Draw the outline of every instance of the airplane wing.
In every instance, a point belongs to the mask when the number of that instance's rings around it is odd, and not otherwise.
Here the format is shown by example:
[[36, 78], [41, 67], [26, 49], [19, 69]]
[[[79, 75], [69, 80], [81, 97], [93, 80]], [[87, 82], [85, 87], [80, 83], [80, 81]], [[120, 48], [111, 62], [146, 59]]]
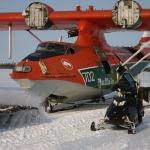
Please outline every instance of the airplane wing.
[[[128, 12], [132, 14], [129, 16], [127, 16], [126, 13], [122, 13], [123, 11], [118, 7], [122, 4], [118, 4], [118, 3], [114, 6], [113, 11], [111, 10], [96, 10], [91, 6], [86, 10], [85, 11], [81, 10], [80, 6], [77, 6], [75, 11], [55, 11], [50, 7], [44, 4], [39, 2], [34, 2], [36, 3], [31, 3], [24, 12], [24, 13], [19, 12], [13, 13], [0, 13], [0, 30], [8, 30], [8, 26], [12, 25], [12, 29], [17, 30], [37, 29], [40, 30], [46, 29], [55, 30], [65, 30], [74, 28], [78, 28], [82, 29], [82, 27], [84, 23], [82, 22], [87, 22], [93, 24], [98, 27], [98, 28], [104, 32], [116, 31], [120, 30], [129, 29], [143, 31], [147, 30], [148, 32], [150, 29], [150, 9], [142, 9], [137, 5], [139, 4], [134, 5], [132, 9], [127, 9], [129, 8], [124, 7], [125, 11], [130, 11]], [[132, 11], [136, 9], [136, 10], [133, 15]]]
[[[79, 12], [75, 11], [69, 12], [56, 12], [52, 13], [49, 15], [49, 19], [54, 23], [54, 29], [66, 29], [71, 27], [75, 27], [78, 26], [78, 22], [81, 20], [85, 20], [89, 22], [93, 23], [99, 27], [101, 29], [99, 30], [104, 30], [109, 32], [110, 31], [120, 30], [124, 30], [114, 23], [112, 19], [112, 10], [98, 10], [96, 11], [84, 11]], [[140, 14], [140, 16], [142, 24], [137, 28], [135, 29], [144, 31], [146, 30], [150, 30], [150, 9], [143, 9]]]
[[8, 28], [11, 24], [13, 30], [22, 30], [29, 29], [29, 28], [25, 23], [25, 18], [21, 15], [23, 14], [19, 12], [13, 13], [15, 12], [10, 13], [12, 12], [8, 13], [0, 13], [0, 30], [8, 30]]

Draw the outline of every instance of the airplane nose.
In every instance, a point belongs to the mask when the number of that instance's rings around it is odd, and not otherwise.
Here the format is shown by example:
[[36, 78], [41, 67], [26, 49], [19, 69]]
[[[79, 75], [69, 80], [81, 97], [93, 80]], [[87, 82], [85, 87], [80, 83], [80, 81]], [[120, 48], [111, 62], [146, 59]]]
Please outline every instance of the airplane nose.
[[32, 67], [28, 65], [24, 65], [20, 66], [15, 66], [14, 70], [12, 71], [17, 72], [27, 73], [32, 71]]
[[24, 77], [28, 74], [26, 73], [30, 73], [32, 70], [32, 69], [31, 65], [24, 63], [20, 62], [22, 63], [18, 63], [14, 68], [11, 74], [10, 75], [12, 79], [16, 80], [17, 79], [21, 79], [26, 78]]
[[10, 73], [11, 78], [18, 82], [22, 88], [26, 90], [32, 88], [32, 87], [34, 84], [34, 82], [32, 82], [27, 78], [29, 74], [28, 73], [32, 72], [32, 68], [29, 64], [25, 63], [24, 63], [20, 62], [22, 63], [17, 64], [14, 68], [11, 74]]

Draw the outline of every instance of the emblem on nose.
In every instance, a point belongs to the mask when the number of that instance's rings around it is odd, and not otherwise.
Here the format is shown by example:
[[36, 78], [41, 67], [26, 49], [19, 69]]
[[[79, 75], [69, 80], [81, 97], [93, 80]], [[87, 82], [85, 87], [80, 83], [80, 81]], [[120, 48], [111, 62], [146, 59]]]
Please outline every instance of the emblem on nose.
[[64, 67], [69, 70], [72, 70], [73, 69], [73, 65], [67, 60], [66, 59], [62, 59], [61, 62]]

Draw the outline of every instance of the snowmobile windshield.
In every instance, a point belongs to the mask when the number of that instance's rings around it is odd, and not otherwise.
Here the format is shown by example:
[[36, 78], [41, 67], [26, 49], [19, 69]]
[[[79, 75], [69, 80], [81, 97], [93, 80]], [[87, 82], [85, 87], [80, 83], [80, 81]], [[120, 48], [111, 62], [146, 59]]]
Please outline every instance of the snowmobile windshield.
[[136, 83], [132, 76], [131, 77], [130, 73], [125, 72], [123, 75], [123, 76], [128, 82], [130, 86], [130, 87], [135, 88], [136, 88], [136, 84], [134, 83]]

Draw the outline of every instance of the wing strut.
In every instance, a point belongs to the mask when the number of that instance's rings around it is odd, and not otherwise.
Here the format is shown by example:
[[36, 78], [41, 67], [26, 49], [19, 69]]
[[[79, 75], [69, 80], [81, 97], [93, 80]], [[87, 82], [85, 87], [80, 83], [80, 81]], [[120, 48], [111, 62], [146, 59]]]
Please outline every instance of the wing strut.
[[[147, 42], [143, 45], [142, 45], [140, 49], [130, 57], [121, 65], [124, 66], [137, 55], [146, 47], [150, 44], [150, 41]], [[148, 57], [148, 56], [147, 55], [147, 57]]]
[[8, 54], [8, 58], [11, 59], [12, 59], [12, 25], [11, 24], [8, 26], [9, 30], [9, 43]]
[[25, 30], [31, 34], [29, 35], [31, 35], [41, 43], [43, 41], [37, 37], [34, 33], [29, 30]]
[[137, 62], [133, 65], [129, 68], [132, 69], [145, 59], [150, 56], [150, 52], [148, 53]]

